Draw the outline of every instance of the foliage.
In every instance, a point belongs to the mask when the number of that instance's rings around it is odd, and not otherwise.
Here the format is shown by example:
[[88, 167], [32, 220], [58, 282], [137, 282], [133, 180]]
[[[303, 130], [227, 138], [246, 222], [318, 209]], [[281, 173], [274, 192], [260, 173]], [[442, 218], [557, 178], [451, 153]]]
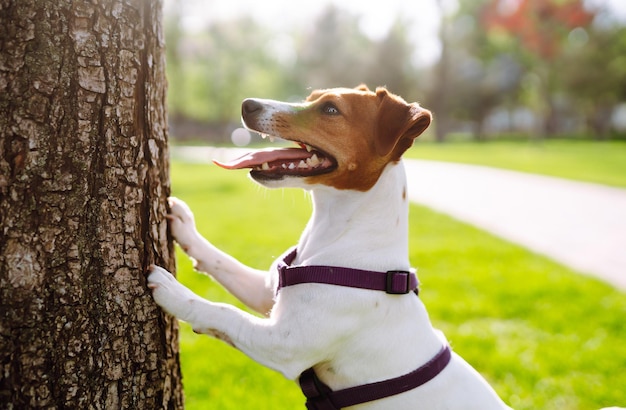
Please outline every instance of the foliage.
[[[626, 310], [625, 296], [594, 279], [580, 275], [537, 255], [422, 207], [411, 206], [410, 257], [419, 268], [423, 298], [435, 326], [442, 329], [451, 341], [453, 347], [485, 376], [508, 403], [517, 409], [592, 409], [626, 402], [626, 392], [618, 386], [626, 385], [626, 345], [622, 342], [626, 336], [623, 320]], [[265, 268], [285, 249], [296, 242], [311, 209], [306, 196], [295, 190], [270, 191], [256, 187], [239, 172], [225, 171], [213, 166], [183, 164], [175, 161], [172, 174], [173, 193], [187, 201], [195, 213], [199, 230], [211, 241], [251, 266]], [[304, 398], [295, 385], [278, 374], [263, 368], [226, 345], [204, 336], [195, 335], [187, 325], [183, 325], [181, 335], [181, 358], [188, 409], [302, 409]], [[179, 259], [179, 279], [201, 295], [215, 301], [238, 303], [219, 286], [207, 278], [192, 272], [191, 264], [180, 252]], [[483, 145], [473, 145], [477, 151]]]
[[[620, 71], [623, 51], [620, 47], [624, 34], [622, 26], [603, 23], [607, 18], [601, 9], [584, 6], [581, 0], [512, 1], [496, 0], [461, 0], [458, 12], [444, 21], [443, 39], [447, 39], [449, 63], [437, 69], [449, 71], [445, 81], [439, 81], [434, 84], [434, 92], [448, 93], [446, 104], [435, 106], [445, 124], [440, 126], [460, 129], [464, 124], [476, 138], [481, 139], [485, 134], [512, 130], [526, 132], [537, 138], [589, 130], [594, 137], [601, 139], [608, 138], [613, 125], [611, 116], [617, 104], [624, 99], [622, 91], [626, 72]], [[497, 119], [501, 123], [494, 128], [489, 121]], [[597, 67], [610, 67], [608, 71]], [[454, 120], [464, 123], [450, 124]]]
[[442, 141], [451, 132], [466, 131], [478, 139], [504, 131], [526, 132], [536, 137], [586, 132], [597, 138], [610, 138], [614, 129], [612, 118], [615, 108], [626, 101], [626, 30], [623, 24], [612, 21], [605, 10], [598, 6], [583, 5], [583, 0], [459, 0], [457, 10], [451, 14], [443, 13], [440, 36], [442, 50], [440, 60], [432, 67], [419, 66], [413, 58], [416, 49], [423, 46], [420, 39], [411, 37], [411, 23], [400, 15], [385, 37], [375, 39], [367, 36], [360, 26], [360, 16], [329, 4], [312, 18], [312, 24], [287, 33], [262, 25], [246, 14], [227, 20], [214, 21], [200, 32], [186, 32], [177, 13], [167, 15], [166, 33], [168, 48], [169, 104], [174, 122], [186, 118], [209, 122], [226, 128], [239, 120], [240, 102], [249, 96], [285, 100], [302, 100], [311, 89], [368, 84], [372, 87], [384, 85], [411, 101], [418, 101], [435, 112], [434, 128]]
[[206, 32], [182, 35], [178, 29], [181, 23], [174, 21], [168, 22], [167, 27], [171, 37], [168, 69], [170, 110], [173, 116], [185, 116], [200, 120], [222, 123], [231, 121], [239, 115], [241, 102], [252, 90], [259, 95], [274, 95], [278, 98], [287, 98], [289, 94], [289, 83], [283, 75], [286, 70], [277, 59], [271, 55], [272, 34], [268, 29], [259, 25], [252, 19], [246, 16], [230, 21], [219, 21], [209, 27]]
[[375, 41], [363, 34], [359, 26], [359, 17], [329, 5], [315, 20], [312, 29], [294, 33], [289, 36], [277, 33], [246, 16], [226, 21], [217, 21], [199, 33], [186, 33], [181, 30], [181, 16], [175, 13], [167, 16], [166, 35], [169, 47], [168, 66], [170, 112], [174, 118], [184, 117], [211, 122], [238, 122], [241, 102], [246, 97], [260, 97], [284, 100], [302, 100], [312, 88], [327, 88], [335, 86], [355, 86], [365, 82], [372, 86], [387, 85], [392, 91], [414, 99], [419, 99], [419, 76], [411, 61], [412, 51], [416, 46], [408, 37], [408, 26], [400, 18], [387, 36]]
[[626, 100], [626, 27], [615, 28], [610, 30], [593, 28], [585, 47], [571, 43], [564, 56], [564, 65], [568, 67], [567, 75], [564, 79], [564, 87], [573, 103], [577, 105], [587, 120], [589, 126], [599, 138], [606, 139], [611, 129], [611, 116], [613, 107], [617, 104]]
[[558, 57], [570, 32], [577, 28], [587, 26], [591, 23], [593, 16], [590, 12], [586, 10], [581, 0], [569, 0], [565, 1], [551, 0], [522, 0], [513, 5], [513, 3], [504, 3], [499, 0], [492, 0], [490, 4], [483, 9], [481, 20], [486, 26], [487, 30], [501, 29], [512, 35], [523, 44], [523, 49], [541, 59], [551, 60]]
[[443, 140], [446, 134], [463, 123], [470, 123], [470, 132], [478, 139], [484, 138], [487, 117], [498, 106], [510, 104], [517, 99], [523, 73], [523, 67], [516, 59], [509, 46], [501, 47], [501, 39], [485, 30], [479, 16], [486, 6], [484, 1], [465, 1], [460, 3], [458, 12], [444, 20], [440, 35], [444, 49], [440, 60], [436, 68], [438, 75], [430, 90], [428, 103], [432, 103], [436, 114], [435, 128], [438, 135], [438, 140]]
[[[342, 12], [335, 7], [330, 6], [323, 10], [315, 23], [315, 29], [303, 34], [298, 46], [297, 59], [295, 70], [301, 84], [314, 88], [325, 88], [354, 85], [355, 78], [363, 78], [367, 62], [368, 50], [371, 50], [372, 42], [360, 31], [357, 18], [348, 13]], [[307, 69], [300, 70], [303, 66]]]

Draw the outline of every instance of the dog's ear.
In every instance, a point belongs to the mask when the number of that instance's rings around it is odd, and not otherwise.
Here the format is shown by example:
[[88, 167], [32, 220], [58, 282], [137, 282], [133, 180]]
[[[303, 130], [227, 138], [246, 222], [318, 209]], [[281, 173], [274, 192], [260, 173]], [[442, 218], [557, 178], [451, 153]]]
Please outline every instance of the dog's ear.
[[356, 87], [355, 88], [356, 90], [369, 92], [370, 91], [366, 84], [362, 83]]
[[327, 91], [328, 90], [322, 89], [314, 89], [310, 94], [310, 95], [304, 100], [308, 102], [313, 101], [317, 99]]
[[416, 103], [408, 104], [401, 98], [390, 93], [384, 88], [377, 88], [376, 93], [379, 104], [379, 109], [377, 119], [377, 134], [375, 144], [377, 153], [381, 156], [386, 156], [393, 153], [393, 160], [399, 160], [400, 156], [413, 144], [414, 139], [418, 137], [430, 125], [431, 119], [431, 112], [422, 108]]

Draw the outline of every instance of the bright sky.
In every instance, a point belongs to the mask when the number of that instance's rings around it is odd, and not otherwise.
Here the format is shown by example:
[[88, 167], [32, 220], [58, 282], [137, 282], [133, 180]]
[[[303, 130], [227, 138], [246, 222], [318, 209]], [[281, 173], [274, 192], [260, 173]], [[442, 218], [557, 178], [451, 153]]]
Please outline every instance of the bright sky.
[[[184, 26], [191, 29], [202, 28], [214, 20], [229, 19], [247, 13], [261, 23], [275, 28], [277, 32], [285, 32], [293, 28], [305, 26], [314, 22], [319, 15], [329, 4], [333, 4], [360, 17], [362, 30], [369, 36], [376, 39], [383, 37], [399, 15], [410, 22], [414, 22], [412, 37], [420, 39], [417, 58], [430, 62], [437, 59], [439, 52], [439, 44], [437, 40], [437, 32], [439, 25], [439, 14], [436, 0], [420, 0], [416, 1], [398, 0], [371, 1], [355, 0], [326, 0], [304, 1], [282, 0], [165, 0], [166, 13], [173, 7], [178, 7], [183, 17]], [[448, 4], [455, 0], [447, 0]]]
[[[361, 27], [366, 34], [375, 39], [383, 37], [399, 15], [407, 22], [413, 22], [411, 37], [416, 39], [416, 60], [424, 64], [434, 62], [438, 57], [440, 48], [437, 36], [439, 25], [440, 15], [436, 0], [384, 0], [380, 1], [358, 0], [306, 0], [300, 1], [284, 0], [165, 0], [166, 13], [174, 7], [178, 7], [183, 17], [183, 24], [190, 29], [199, 29], [207, 26], [213, 20], [230, 19], [247, 13], [261, 23], [275, 28], [277, 32], [285, 32], [293, 28], [312, 24], [326, 6], [333, 4], [340, 8], [347, 10], [360, 17]], [[626, 23], [626, 0], [584, 0], [589, 5], [602, 5], [609, 8], [613, 17]], [[455, 10], [457, 0], [442, 0], [446, 10]], [[514, 2], [518, 0], [506, 0]]]
[[[247, 12], [262, 23], [274, 26], [278, 29], [288, 28], [314, 21], [323, 9], [332, 4], [362, 16], [363, 29], [374, 35], [382, 36], [399, 13], [413, 20], [438, 20], [436, 0], [421, 0], [413, 2], [402, 0], [368, 1], [358, 0], [326, 0], [304, 1], [282, 0], [232, 0], [228, 1], [220, 0], [165, 0], [167, 7], [176, 4], [183, 7], [183, 11], [187, 16], [186, 22], [191, 26], [201, 26], [210, 20], [232, 18]], [[454, 3], [454, 0], [447, 0], [448, 3]]]

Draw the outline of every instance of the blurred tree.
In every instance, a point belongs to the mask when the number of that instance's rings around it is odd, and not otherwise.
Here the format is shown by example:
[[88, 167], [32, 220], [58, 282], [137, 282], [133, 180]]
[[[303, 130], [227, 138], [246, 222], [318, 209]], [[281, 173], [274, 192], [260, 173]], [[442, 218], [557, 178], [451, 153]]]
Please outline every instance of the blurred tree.
[[182, 71], [184, 64], [183, 57], [180, 50], [185, 37], [181, 20], [181, 11], [179, 7], [174, 7], [164, 22], [164, 28], [167, 41], [166, 53], [167, 65], [168, 93], [168, 101], [169, 115], [175, 117], [181, 114], [181, 108], [184, 107], [185, 95], [185, 90], [183, 86], [183, 75]]
[[552, 135], [557, 131], [559, 119], [557, 108], [557, 95], [563, 88], [561, 71], [563, 51], [570, 33], [575, 29], [589, 26], [593, 18], [593, 14], [585, 8], [582, 0], [521, 0], [517, 1], [491, 0], [482, 10], [481, 21], [487, 29], [509, 47], [515, 44], [519, 61], [525, 65], [527, 70], [539, 79], [537, 84], [541, 104], [537, 108], [543, 120], [543, 134]]
[[598, 139], [607, 139], [611, 130], [611, 119], [613, 111], [616, 105], [626, 100], [626, 27], [619, 26], [609, 27], [591, 27], [589, 31], [578, 33], [581, 38], [571, 38], [569, 46], [564, 57], [566, 70], [564, 84], [569, 96], [586, 118], [588, 127], [592, 130], [592, 134]]
[[166, 20], [166, 34], [168, 42], [168, 77], [170, 81], [169, 100], [174, 132], [181, 129], [180, 125], [190, 119], [211, 123], [214, 135], [212, 139], [227, 140], [229, 128], [238, 121], [241, 99], [252, 96], [265, 96], [276, 99], [299, 100], [308, 94], [308, 89], [341, 86], [352, 87], [364, 82], [373, 88], [382, 84], [411, 100], [423, 99], [419, 74], [412, 63], [415, 47], [410, 41], [407, 23], [399, 18], [381, 41], [372, 40], [363, 33], [359, 25], [359, 17], [339, 8], [327, 6], [309, 31], [300, 31], [287, 35], [275, 32], [245, 15], [233, 20], [215, 21], [202, 33], [181, 32], [180, 15], [175, 11]]
[[379, 86], [385, 86], [390, 90], [402, 96], [407, 100], [418, 101], [424, 98], [423, 87], [419, 80], [420, 76], [414, 65], [412, 58], [416, 46], [410, 40], [408, 23], [398, 17], [391, 27], [386, 36], [379, 41], [372, 43], [373, 50], [369, 52], [370, 56], [366, 62], [363, 81], [372, 88]]
[[[464, 0], [460, 2], [456, 13], [445, 18], [442, 33], [445, 37], [445, 47], [442, 59], [446, 60], [447, 70], [443, 67], [441, 60], [437, 67], [441, 82], [433, 92], [441, 98], [439, 94], [443, 88], [445, 94], [452, 96], [439, 102], [441, 110], [449, 115], [448, 130], [439, 130], [443, 133], [450, 131], [452, 127], [468, 129], [476, 140], [485, 138], [485, 121], [495, 108], [513, 101], [520, 83], [522, 69], [511, 54], [500, 50], [476, 19], [487, 1]], [[439, 135], [440, 140], [445, 136]]]
[[[625, 98], [619, 92], [624, 89], [623, 26], [589, 23], [600, 14], [597, 9], [585, 9], [581, 0], [459, 0], [453, 15], [446, 0], [438, 0], [441, 14], [441, 56], [436, 65], [428, 70], [416, 67], [412, 57], [417, 46], [409, 36], [409, 23], [400, 17], [385, 37], [379, 40], [370, 38], [360, 29], [360, 17], [335, 6], [327, 6], [310, 27], [302, 27], [291, 33], [277, 32], [245, 16], [227, 21], [215, 21], [201, 33], [182, 32], [178, 16], [173, 15], [166, 26], [169, 45], [170, 107], [172, 114], [212, 123], [213, 131], [227, 141], [229, 128], [239, 120], [239, 104], [244, 97], [257, 96], [297, 101], [307, 95], [307, 89], [357, 85], [363, 81], [371, 87], [383, 85], [411, 100], [421, 101], [434, 112], [436, 137], [442, 141], [452, 131], [470, 132], [479, 140], [493, 128], [494, 119], [500, 119], [499, 126], [520, 127], [536, 136], [579, 127], [585, 123], [584, 118], [597, 135], [605, 135], [614, 106]], [[610, 20], [604, 10], [603, 21]]]
[[180, 124], [189, 120], [211, 123], [211, 127], [204, 126], [204, 133], [210, 128], [214, 139], [228, 141], [232, 130], [239, 120], [241, 100], [253, 96], [270, 96], [274, 98], [288, 98], [294, 88], [288, 74], [291, 61], [279, 59], [278, 52], [278, 46], [270, 29], [259, 25], [252, 19], [246, 16], [232, 20], [214, 22], [202, 32], [195, 33], [187, 32], [178, 37], [181, 33], [177, 31], [174, 18], [169, 24], [168, 41], [176, 42], [169, 56], [174, 59], [168, 72], [171, 83], [171, 95], [170, 107], [174, 122], [172, 125], [175, 130], [184, 127]]
[[330, 5], [318, 17], [312, 30], [304, 35], [298, 47], [297, 73], [297, 81], [307, 88], [327, 88], [341, 86], [355, 86], [367, 79], [368, 64], [371, 59], [372, 51], [375, 47], [370, 39], [360, 31], [358, 17]]
[[490, 29], [500, 28], [513, 34], [531, 54], [542, 59], [553, 60], [559, 57], [564, 43], [572, 29], [585, 26], [592, 22], [593, 16], [585, 7], [581, 0], [520, 0], [516, 2], [499, 0], [494, 0], [484, 9], [483, 20]]
[[437, 142], [444, 142], [447, 134], [452, 130], [452, 120], [449, 108], [450, 96], [452, 89], [449, 78], [453, 73], [453, 66], [451, 62], [452, 55], [451, 51], [450, 18], [446, 14], [444, 4], [444, 0], [437, 0], [437, 4], [441, 15], [441, 22], [439, 36], [441, 47], [441, 54], [437, 63], [434, 68], [433, 85], [428, 96], [429, 105], [434, 114], [435, 136]]

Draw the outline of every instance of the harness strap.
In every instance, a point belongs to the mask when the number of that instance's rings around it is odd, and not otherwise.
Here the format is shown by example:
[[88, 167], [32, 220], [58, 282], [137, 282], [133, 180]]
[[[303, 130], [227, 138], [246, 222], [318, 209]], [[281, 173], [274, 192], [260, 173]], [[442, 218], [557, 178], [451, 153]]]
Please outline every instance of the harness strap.
[[329, 387], [319, 380], [312, 367], [301, 374], [299, 381], [302, 390], [307, 399], [306, 406], [308, 410], [334, 410], [384, 398], [406, 392], [422, 385], [436, 377], [447, 365], [451, 358], [451, 350], [446, 344], [431, 360], [414, 371], [399, 377], [362, 385], [333, 392]]
[[383, 272], [372, 271], [349, 268], [328, 266], [290, 266], [297, 256], [297, 249], [293, 249], [278, 265], [279, 281], [277, 292], [283, 287], [307, 283], [320, 283], [364, 289], [384, 291], [389, 294], [406, 294], [412, 291], [418, 292], [418, 279], [414, 272], [398, 270]]
[[[450, 360], [451, 354], [449, 346], [445, 345], [435, 357], [425, 364], [411, 373], [395, 378], [345, 389], [334, 392], [317, 377], [313, 368], [304, 371], [298, 379], [302, 390], [307, 399], [306, 406], [308, 410], [334, 410], [384, 398], [402, 393], [418, 387], [435, 377], [444, 369]], [[330, 266], [291, 266], [297, 255], [297, 249], [293, 249], [278, 265], [279, 280], [277, 292], [283, 287], [307, 283], [318, 283], [372, 290], [384, 291], [389, 294], [406, 294], [413, 291], [418, 295], [418, 281], [415, 272], [396, 270], [381, 272]]]

